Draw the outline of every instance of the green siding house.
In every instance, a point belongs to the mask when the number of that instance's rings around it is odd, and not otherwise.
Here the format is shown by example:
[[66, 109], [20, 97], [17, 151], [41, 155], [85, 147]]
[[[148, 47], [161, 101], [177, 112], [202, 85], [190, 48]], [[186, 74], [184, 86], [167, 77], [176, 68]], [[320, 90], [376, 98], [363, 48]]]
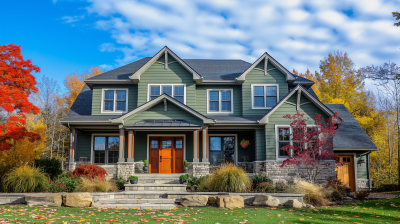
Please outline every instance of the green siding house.
[[[369, 168], [369, 153], [377, 149], [360, 125], [343, 105], [329, 105], [321, 103], [311, 88], [314, 82], [296, 75], [289, 71], [266, 52], [256, 62], [250, 63], [240, 60], [182, 59], [166, 46], [156, 54], [85, 80], [86, 84], [65, 118], [60, 122], [71, 130], [71, 140], [69, 169], [74, 170], [79, 163], [94, 163], [106, 168], [110, 178], [119, 177], [125, 178], [136, 173], [142, 173], [144, 160], [148, 161], [149, 173], [183, 173], [183, 160], [189, 161], [189, 174], [196, 176], [207, 175], [222, 162], [231, 162], [250, 173], [265, 174], [274, 181], [289, 181], [297, 177], [304, 177], [304, 173], [300, 167], [279, 167], [287, 156], [280, 148], [291, 141], [281, 141], [279, 137], [284, 133], [290, 134], [289, 121], [282, 116], [302, 112], [311, 125], [316, 114], [320, 114], [327, 118], [337, 112], [343, 121], [334, 140], [334, 150], [340, 160], [349, 163], [345, 168], [337, 168], [334, 164], [327, 168], [321, 177], [321, 181], [338, 176], [354, 190], [370, 188], [371, 184]], [[239, 144], [242, 139], [248, 140], [250, 144], [245, 149]]]

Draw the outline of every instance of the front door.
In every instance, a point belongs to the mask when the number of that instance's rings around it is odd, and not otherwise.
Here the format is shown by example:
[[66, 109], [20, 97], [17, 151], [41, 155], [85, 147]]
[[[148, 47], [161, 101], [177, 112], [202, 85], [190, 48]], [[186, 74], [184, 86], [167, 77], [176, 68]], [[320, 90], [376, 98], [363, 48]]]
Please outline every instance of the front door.
[[352, 155], [339, 155], [339, 161], [347, 163], [346, 165], [341, 165], [336, 167], [336, 172], [338, 180], [339, 179], [348, 187], [353, 191], [355, 191], [356, 190], [355, 183], [354, 161], [354, 156]]
[[173, 141], [173, 138], [165, 137], [161, 139], [160, 159], [159, 164], [160, 162], [160, 173], [172, 173], [172, 164], [173, 166], [172, 159], [173, 146], [172, 148]]
[[183, 145], [184, 147], [183, 137], [150, 137], [149, 152], [149, 169], [150, 173], [183, 173], [183, 164], [184, 158]]

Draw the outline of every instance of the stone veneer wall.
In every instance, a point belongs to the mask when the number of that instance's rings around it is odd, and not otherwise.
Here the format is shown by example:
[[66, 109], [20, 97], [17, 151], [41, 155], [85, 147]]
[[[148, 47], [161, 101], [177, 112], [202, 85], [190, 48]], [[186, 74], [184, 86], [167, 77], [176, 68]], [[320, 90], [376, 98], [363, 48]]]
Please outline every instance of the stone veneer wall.
[[119, 178], [123, 178], [124, 180], [128, 180], [129, 177], [134, 175], [135, 173], [135, 162], [118, 162], [117, 169], [117, 177]]
[[[306, 169], [299, 167], [295, 165], [291, 165], [281, 168], [282, 162], [276, 161], [256, 161], [258, 162], [253, 162], [254, 166], [253, 167], [253, 173], [260, 175], [260, 174], [264, 174], [275, 183], [280, 182], [292, 182], [296, 178], [301, 178], [306, 179], [308, 178]], [[327, 178], [336, 179], [335, 164], [334, 163], [329, 166], [325, 168], [318, 176], [317, 183], [326, 183]]]
[[372, 187], [372, 179], [358, 179], [356, 185], [357, 183], [358, 190], [369, 190], [370, 188], [371, 185]]
[[188, 163], [188, 173], [192, 176], [199, 177], [208, 175], [210, 172], [210, 163], [208, 162], [191, 162], [193, 163]]
[[143, 173], [144, 162], [135, 162], [135, 173]]

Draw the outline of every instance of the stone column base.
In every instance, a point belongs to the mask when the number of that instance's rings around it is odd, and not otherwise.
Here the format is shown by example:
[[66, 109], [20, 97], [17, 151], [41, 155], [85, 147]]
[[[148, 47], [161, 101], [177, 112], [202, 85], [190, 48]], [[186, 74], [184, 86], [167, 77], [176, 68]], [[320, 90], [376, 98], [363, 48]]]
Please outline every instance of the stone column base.
[[372, 187], [372, 179], [358, 179], [356, 183], [358, 190], [369, 190], [370, 188], [371, 185]]
[[210, 163], [208, 162], [191, 162], [193, 163], [188, 163], [188, 172], [191, 176], [198, 177], [209, 175], [210, 171], [210, 167], [209, 169]]
[[123, 178], [124, 180], [128, 180], [129, 177], [134, 175], [135, 173], [135, 163], [133, 162], [118, 162], [117, 169], [117, 178]]
[[69, 162], [69, 164], [68, 171], [69, 171], [73, 172], [76, 168], [77, 163], [75, 162]]

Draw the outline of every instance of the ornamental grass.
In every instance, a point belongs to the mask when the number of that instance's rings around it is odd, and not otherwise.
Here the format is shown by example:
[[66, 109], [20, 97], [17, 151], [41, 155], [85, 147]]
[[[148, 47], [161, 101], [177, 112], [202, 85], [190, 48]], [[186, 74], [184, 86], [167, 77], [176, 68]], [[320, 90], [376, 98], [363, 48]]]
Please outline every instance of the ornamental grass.
[[216, 170], [210, 177], [209, 190], [217, 192], [249, 192], [252, 187], [252, 182], [247, 176], [245, 171], [241, 168], [237, 167], [232, 163], [221, 164], [221, 167]]
[[317, 184], [300, 179], [295, 179], [293, 184], [288, 187], [287, 190], [288, 193], [293, 193], [304, 194], [304, 198], [303, 199], [305, 203], [310, 204], [316, 206], [326, 206], [330, 202], [328, 198], [330, 197], [334, 189], [330, 188], [326, 188], [325, 186]]
[[39, 168], [33, 167], [26, 165], [24, 165], [14, 169], [10, 172], [4, 176], [3, 185], [4, 183], [4, 189], [8, 192], [20, 193], [33, 192], [43, 192], [46, 188], [49, 183], [49, 177]]
[[81, 179], [81, 183], [76, 187], [74, 191], [77, 192], [104, 192], [117, 191], [118, 189], [117, 185], [115, 183], [108, 181], [103, 178], [90, 178], [82, 177]]

